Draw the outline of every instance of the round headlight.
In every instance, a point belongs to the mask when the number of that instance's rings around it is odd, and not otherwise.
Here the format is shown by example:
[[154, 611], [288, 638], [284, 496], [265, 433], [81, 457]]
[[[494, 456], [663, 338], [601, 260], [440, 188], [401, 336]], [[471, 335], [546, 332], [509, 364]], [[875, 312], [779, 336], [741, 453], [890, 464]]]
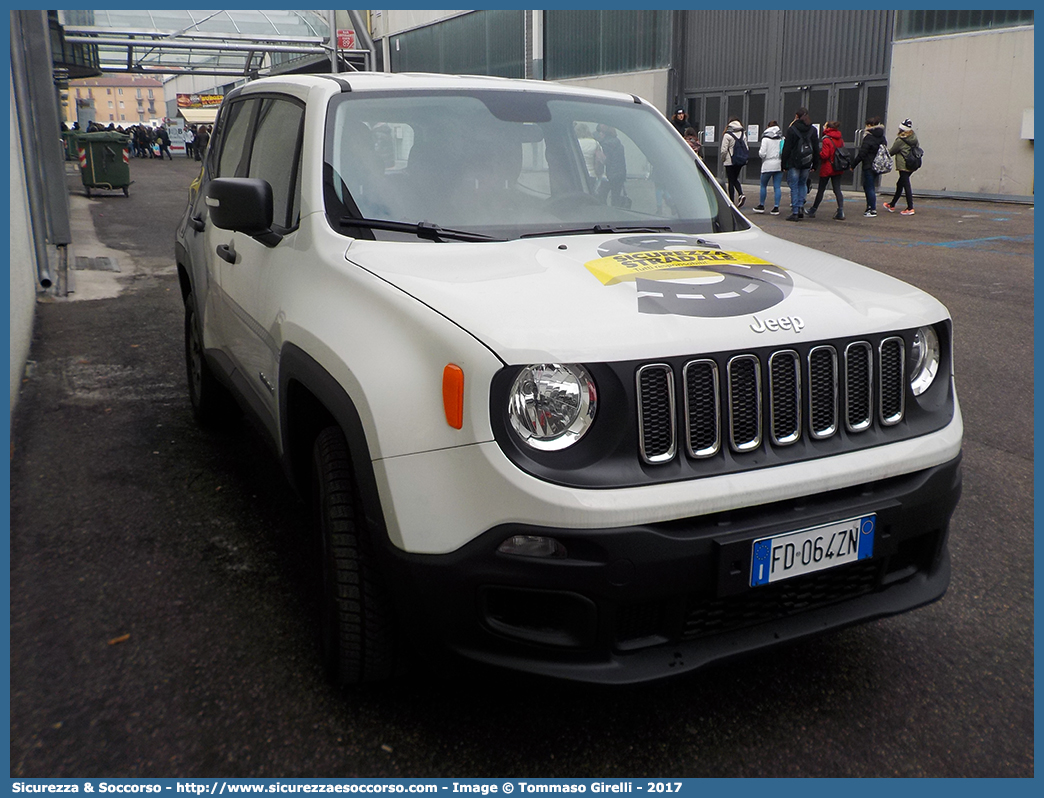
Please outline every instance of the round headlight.
[[596, 412], [597, 396], [595, 384], [583, 367], [576, 365], [541, 364], [524, 367], [515, 380], [510, 392], [508, 412], [512, 428], [526, 444], [536, 449], [547, 451], [561, 450], [577, 442], [591, 426]]
[[916, 332], [912, 346], [910, 380], [911, 389], [914, 395], [921, 395], [931, 386], [938, 372], [941, 360], [939, 340], [935, 330], [931, 327], [922, 327]]

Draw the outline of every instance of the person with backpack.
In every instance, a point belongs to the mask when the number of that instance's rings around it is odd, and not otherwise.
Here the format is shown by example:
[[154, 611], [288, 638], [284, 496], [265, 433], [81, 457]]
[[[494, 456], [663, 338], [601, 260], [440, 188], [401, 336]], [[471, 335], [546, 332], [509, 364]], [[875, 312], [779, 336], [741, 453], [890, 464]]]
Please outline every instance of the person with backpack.
[[890, 212], [895, 212], [895, 206], [901, 195], [905, 192], [907, 208], [901, 211], [901, 215], [914, 215], [912, 187], [910, 181], [910, 177], [913, 171], [920, 167], [923, 153], [918, 145], [918, 140], [911, 121], [908, 117], [899, 127], [899, 131], [889, 150], [889, 154], [894, 155], [895, 167], [898, 173], [896, 189], [891, 203], [883, 203], [884, 208]]
[[772, 120], [764, 132], [759, 151], [761, 162], [760, 193], [759, 204], [752, 210], [756, 213], [764, 213], [768, 182], [772, 180], [774, 195], [774, 205], [770, 213], [778, 216], [781, 197], [781, 180], [782, 176], [781, 155], [783, 140], [783, 136], [776, 120]]
[[[876, 182], [879, 175], [891, 170], [891, 157], [888, 153], [883, 124], [877, 115], [867, 120], [862, 140], [856, 156], [852, 164], [852, 169], [861, 164], [863, 172], [863, 186], [867, 205], [864, 217], [876, 217]], [[882, 149], [885, 157], [881, 157]]]
[[[739, 207], [743, 206], [745, 199], [739, 178], [739, 174], [749, 158], [749, 154], [742, 123], [737, 117], [733, 116], [729, 120], [726, 130], [722, 138], [721, 151], [721, 157], [726, 173], [729, 198]], [[735, 195], [738, 194], [738, 200]]]
[[788, 185], [790, 189], [791, 213], [786, 220], [797, 222], [804, 218], [804, 206], [808, 191], [808, 182], [810, 173], [817, 165], [819, 149], [819, 137], [806, 108], [800, 106], [795, 113], [794, 119], [787, 130], [781, 155], [782, 167], [786, 169]]
[[827, 183], [830, 183], [837, 202], [837, 210], [832, 218], [836, 220], [845, 220], [843, 207], [844, 201], [841, 186], [841, 176], [850, 166], [850, 158], [844, 147], [843, 135], [840, 130], [840, 121], [831, 121], [826, 123], [821, 143], [820, 156], [819, 185], [813, 205], [807, 212], [808, 218], [814, 218], [823, 197]]

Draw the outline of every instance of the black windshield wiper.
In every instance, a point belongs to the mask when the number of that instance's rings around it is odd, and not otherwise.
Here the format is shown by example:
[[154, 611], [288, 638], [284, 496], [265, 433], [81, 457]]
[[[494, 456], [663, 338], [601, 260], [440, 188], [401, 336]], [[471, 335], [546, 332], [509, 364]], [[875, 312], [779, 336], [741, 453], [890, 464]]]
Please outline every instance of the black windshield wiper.
[[504, 239], [473, 232], [450, 229], [426, 222], [410, 223], [387, 220], [360, 218], [344, 216], [339, 219], [339, 224], [343, 227], [352, 227], [400, 232], [413, 234], [422, 239], [438, 242], [448, 240], [471, 241], [477, 242], [486, 241], [504, 241]]
[[657, 226], [641, 225], [629, 226], [603, 225], [597, 224], [589, 227], [560, 229], [521, 234], [520, 238], [539, 237], [548, 237], [560, 235], [601, 234], [643, 232], [671, 232], [671, 226]]

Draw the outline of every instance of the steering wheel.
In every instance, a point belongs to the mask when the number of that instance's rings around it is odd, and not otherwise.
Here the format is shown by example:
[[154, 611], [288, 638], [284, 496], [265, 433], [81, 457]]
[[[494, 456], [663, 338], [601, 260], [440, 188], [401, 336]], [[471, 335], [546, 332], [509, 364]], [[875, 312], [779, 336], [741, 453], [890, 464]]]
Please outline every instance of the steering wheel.
[[573, 207], [582, 206], [604, 206], [605, 202], [594, 195], [579, 191], [573, 191], [555, 195], [545, 199], [545, 206], [554, 214], [559, 215]]

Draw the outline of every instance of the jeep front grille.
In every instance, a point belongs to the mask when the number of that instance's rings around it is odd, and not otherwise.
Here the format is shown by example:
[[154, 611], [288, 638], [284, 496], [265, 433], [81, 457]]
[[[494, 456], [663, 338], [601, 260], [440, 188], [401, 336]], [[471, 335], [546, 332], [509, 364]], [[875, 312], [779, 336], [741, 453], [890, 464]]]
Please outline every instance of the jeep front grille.
[[[853, 436], [870, 429], [876, 420], [881, 426], [896, 426], [905, 416], [905, 342], [900, 336], [885, 338], [876, 349], [867, 341], [851, 342], [841, 350], [831, 345], [816, 345], [804, 356], [790, 348], [767, 353], [741, 353], [723, 358], [724, 380], [719, 378], [719, 361], [711, 358], [694, 359], [681, 365], [680, 378], [675, 381], [674, 366], [662, 362], [637, 368], [637, 387], [640, 455], [646, 464], [655, 465], [672, 461], [679, 450], [676, 431], [680, 428], [686, 454], [693, 459], [709, 458], [721, 451], [723, 439], [735, 455], [755, 451], [765, 446], [788, 447], [807, 437], [815, 442], [832, 438], [843, 429]], [[681, 408], [681, 419], [676, 423], [676, 408]]]

